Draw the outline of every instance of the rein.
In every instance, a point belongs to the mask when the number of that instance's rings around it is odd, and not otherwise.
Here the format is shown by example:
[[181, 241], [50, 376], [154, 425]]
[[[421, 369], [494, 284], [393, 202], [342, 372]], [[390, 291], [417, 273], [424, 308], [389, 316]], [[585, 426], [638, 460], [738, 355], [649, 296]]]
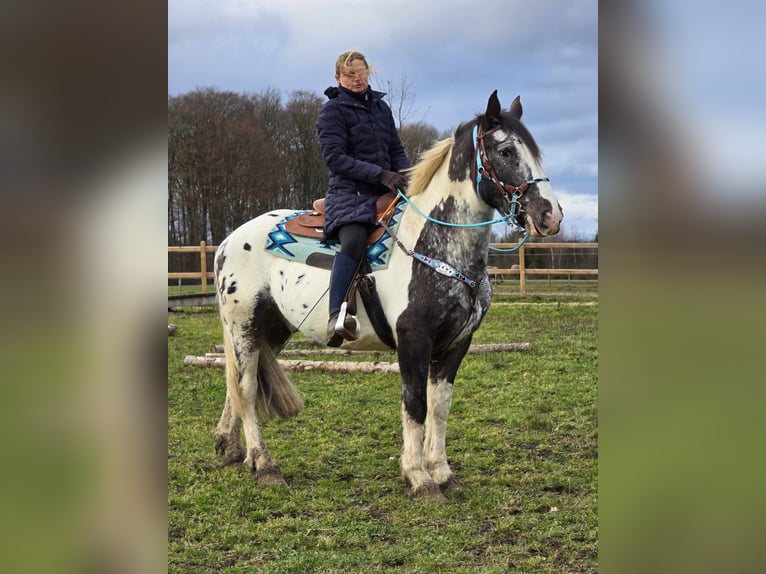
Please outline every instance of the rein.
[[442, 275], [460, 280], [473, 289], [478, 287], [487, 279], [487, 274], [478, 282], [470, 278], [448, 263], [419, 253], [405, 247], [385, 221], [381, 218], [378, 222], [386, 231], [391, 237], [399, 248], [407, 255], [427, 265]]
[[[427, 220], [433, 223], [444, 226], [462, 228], [467, 228], [478, 227], [500, 223], [510, 224], [514, 227], [520, 227], [512, 220], [513, 214], [492, 220], [488, 221], [473, 223], [453, 223], [433, 218], [421, 210], [405, 195], [401, 191], [397, 189], [397, 195], [405, 201], [414, 211]], [[506, 249], [489, 246], [488, 249], [496, 252], [511, 253], [517, 251], [520, 247], [526, 243], [529, 237], [529, 232], [524, 229], [524, 234], [518, 245], [512, 248]]]

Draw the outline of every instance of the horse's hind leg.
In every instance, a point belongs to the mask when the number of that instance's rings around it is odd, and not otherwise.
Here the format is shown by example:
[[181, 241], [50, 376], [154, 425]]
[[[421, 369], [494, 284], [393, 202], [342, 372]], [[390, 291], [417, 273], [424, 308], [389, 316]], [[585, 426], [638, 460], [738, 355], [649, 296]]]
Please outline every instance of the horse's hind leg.
[[238, 370], [232, 343], [228, 330], [224, 329], [223, 335], [226, 364], [227, 389], [224, 407], [220, 418], [215, 430], [215, 451], [222, 455], [221, 467], [242, 462], [245, 456], [240, 439], [241, 420], [234, 408], [229, 388], [231, 384], [237, 384]]
[[256, 413], [256, 395], [258, 391], [257, 368], [260, 351], [255, 351], [255, 362], [250, 362], [243, 372], [239, 386], [241, 390], [242, 403], [240, 410], [247, 448], [244, 465], [251, 470], [257, 482], [264, 484], [286, 484], [279, 467], [272, 461], [270, 453], [263, 438]]
[[459, 483], [449, 467], [446, 454], [446, 427], [451, 404], [454, 381], [458, 368], [470, 344], [470, 337], [449, 351], [446, 356], [432, 363], [430, 371], [430, 379], [427, 390], [428, 406], [425, 427], [424, 452], [427, 471], [442, 490], [454, 490], [459, 488]]
[[216, 427], [215, 436], [215, 446], [216, 452], [222, 455], [221, 466], [225, 466], [242, 462], [245, 458], [245, 454], [241, 444], [240, 437], [241, 420], [234, 411], [230, 395], [227, 388], [226, 398], [222, 414]]
[[[226, 359], [227, 394], [223, 412], [216, 429], [216, 448], [224, 452], [224, 462], [227, 458], [244, 460], [244, 465], [249, 468], [258, 482], [265, 484], [286, 484], [280, 470], [272, 460], [263, 438], [256, 413], [256, 401], [258, 390], [258, 366], [260, 358], [260, 350], [241, 351], [238, 356], [234, 351], [231, 333], [224, 331], [224, 344]], [[239, 438], [240, 421], [245, 434], [246, 453], [242, 453]]]

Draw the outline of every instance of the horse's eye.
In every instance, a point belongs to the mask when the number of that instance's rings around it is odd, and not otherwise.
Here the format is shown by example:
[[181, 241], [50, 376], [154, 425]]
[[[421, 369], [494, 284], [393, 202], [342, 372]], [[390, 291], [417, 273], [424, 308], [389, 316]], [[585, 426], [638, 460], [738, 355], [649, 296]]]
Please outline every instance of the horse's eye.
[[507, 158], [511, 156], [511, 154], [510, 150], [506, 149], [501, 149], [503, 150], [499, 150], [500, 155], [503, 157]]

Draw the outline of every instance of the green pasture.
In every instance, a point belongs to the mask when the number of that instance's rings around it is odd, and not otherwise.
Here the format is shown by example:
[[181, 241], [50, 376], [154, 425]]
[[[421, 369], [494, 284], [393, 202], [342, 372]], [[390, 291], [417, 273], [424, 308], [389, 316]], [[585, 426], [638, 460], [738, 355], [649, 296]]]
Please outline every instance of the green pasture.
[[[315, 371], [290, 374], [302, 393], [307, 407], [296, 419], [271, 421], [263, 426], [264, 437], [289, 487], [262, 487], [241, 467], [219, 468], [212, 435], [226, 394], [223, 369], [183, 366], [184, 355], [201, 355], [222, 341], [216, 308], [189, 308], [169, 314], [167, 322], [177, 324], [176, 334], [168, 338], [168, 568], [170, 573], [239, 572], [275, 573], [344, 572], [470, 573], [479, 572], [577, 573], [597, 571], [597, 282], [564, 280], [555, 291], [545, 291], [545, 278], [528, 287], [529, 296], [498, 295], [473, 343], [530, 342], [529, 352], [499, 352], [467, 356], [458, 374], [447, 432], [447, 447], [451, 466], [463, 486], [444, 504], [411, 501], [398, 471], [401, 434], [398, 376], [383, 374], [328, 374]], [[395, 354], [384, 354], [374, 360], [396, 361]], [[368, 355], [341, 360], [371, 360]], [[513, 287], [495, 290], [512, 293]]]

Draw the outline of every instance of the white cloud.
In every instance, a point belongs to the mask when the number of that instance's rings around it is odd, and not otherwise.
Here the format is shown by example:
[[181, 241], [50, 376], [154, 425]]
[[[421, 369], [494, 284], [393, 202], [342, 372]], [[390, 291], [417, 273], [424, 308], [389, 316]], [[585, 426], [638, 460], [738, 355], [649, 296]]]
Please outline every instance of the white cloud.
[[562, 234], [567, 237], [576, 236], [583, 239], [592, 239], [598, 231], [598, 195], [571, 192], [554, 188], [565, 215], [562, 223]]
[[547, 174], [552, 180], [555, 186], [555, 181], [559, 175], [568, 173], [572, 175], [596, 178], [598, 174], [598, 149], [596, 141], [588, 138], [582, 139], [569, 139], [563, 138], [543, 147], [543, 166]]

